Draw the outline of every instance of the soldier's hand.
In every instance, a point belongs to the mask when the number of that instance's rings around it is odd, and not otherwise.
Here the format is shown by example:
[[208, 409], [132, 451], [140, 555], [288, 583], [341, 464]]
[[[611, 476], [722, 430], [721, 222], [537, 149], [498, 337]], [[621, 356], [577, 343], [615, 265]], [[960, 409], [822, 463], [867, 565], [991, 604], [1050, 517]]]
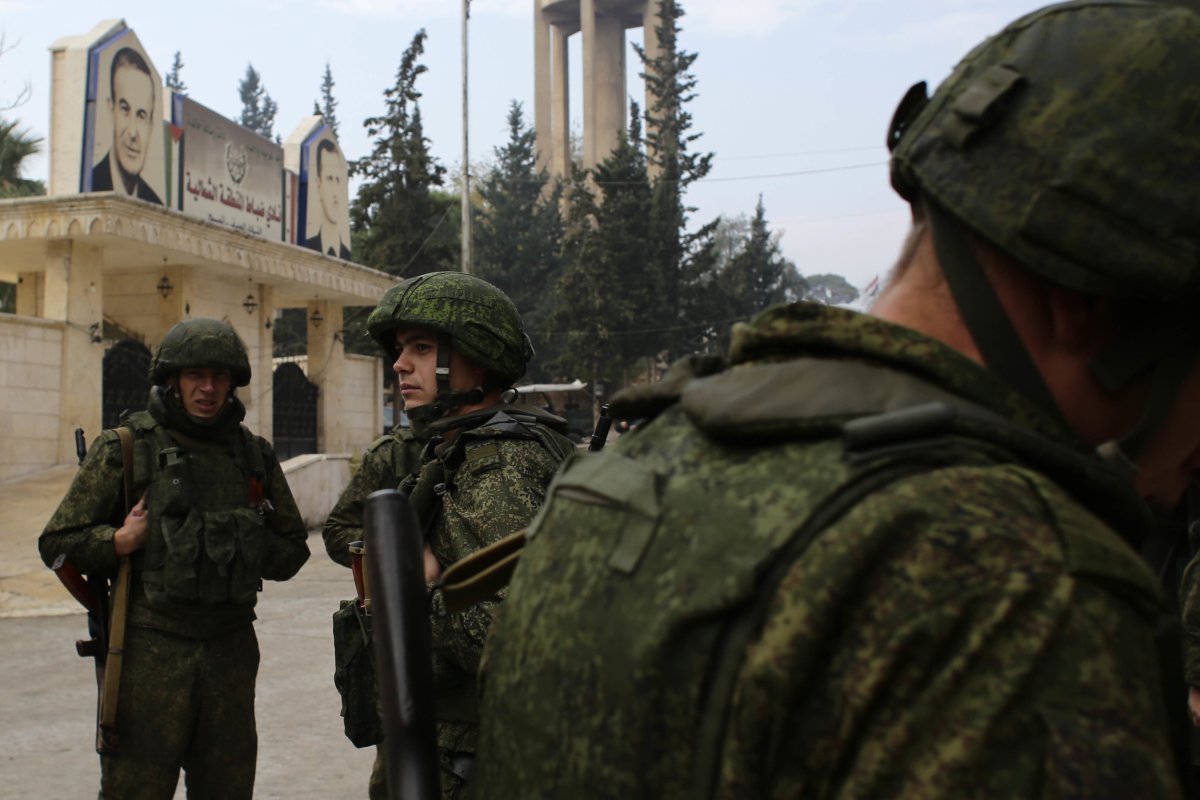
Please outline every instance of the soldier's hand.
[[441, 566], [429, 545], [424, 546], [424, 565], [425, 581], [428, 583], [436, 582], [440, 577], [441, 573]]
[[145, 495], [143, 495], [125, 518], [123, 525], [115, 531], [113, 538], [114, 548], [118, 556], [125, 556], [137, 551], [144, 546], [147, 534], [147, 521], [145, 503]]
[[1200, 689], [1194, 687], [1190, 687], [1188, 697], [1188, 706], [1192, 723], [1196, 727], [1200, 727]]

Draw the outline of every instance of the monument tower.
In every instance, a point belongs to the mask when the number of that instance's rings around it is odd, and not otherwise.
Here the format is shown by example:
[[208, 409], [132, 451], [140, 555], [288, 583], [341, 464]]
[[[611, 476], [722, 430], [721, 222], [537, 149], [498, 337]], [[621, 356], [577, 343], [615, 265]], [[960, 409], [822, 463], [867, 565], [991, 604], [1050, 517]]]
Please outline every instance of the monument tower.
[[539, 162], [554, 176], [566, 175], [570, 165], [569, 136], [570, 104], [568, 76], [568, 41], [576, 33], [582, 33], [583, 107], [583, 167], [591, 168], [603, 161], [616, 147], [627, 122], [625, 29], [641, 27], [646, 31], [644, 47], [648, 57], [655, 58], [660, 50], [655, 32], [661, 0], [534, 0], [535, 50], [535, 125]]

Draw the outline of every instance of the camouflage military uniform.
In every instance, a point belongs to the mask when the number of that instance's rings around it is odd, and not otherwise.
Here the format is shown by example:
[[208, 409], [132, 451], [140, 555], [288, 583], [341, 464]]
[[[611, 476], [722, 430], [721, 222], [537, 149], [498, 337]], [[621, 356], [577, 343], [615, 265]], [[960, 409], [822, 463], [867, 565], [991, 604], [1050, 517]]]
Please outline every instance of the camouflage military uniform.
[[[322, 530], [326, 550], [332, 560], [348, 567], [352, 565], [348, 545], [364, 539], [363, 518], [366, 498], [372, 493], [381, 489], [398, 487], [405, 477], [418, 470], [424, 439], [416, 436], [411, 429], [398, 427], [386, 436], [381, 437], [367, 448], [359, 467], [328, 516]], [[381, 751], [377, 751], [369, 785], [369, 798], [386, 798], [385, 772]], [[335, 623], [335, 641], [337, 636]]]
[[[425, 541], [442, 568], [524, 527], [535, 514], [558, 465], [575, 447], [566, 436], [566, 421], [531, 405], [494, 402], [523, 375], [533, 351], [517, 310], [508, 297], [482, 279], [460, 273], [440, 272], [409, 278], [388, 291], [368, 318], [368, 331], [398, 365], [396, 330], [418, 328], [437, 335], [437, 392], [432, 402], [408, 409], [409, 417], [429, 439], [418, 474], [410, 475], [400, 487], [408, 495], [425, 534]], [[431, 639], [441, 785], [444, 798], [460, 798], [472, 768], [478, 724], [475, 677], [482, 649], [500, 593], [464, 613], [448, 614], [439, 592], [434, 594], [431, 617]], [[459, 353], [486, 373], [480, 386], [451, 388], [451, 352]], [[386, 797], [385, 765], [377, 754], [370, 785], [371, 798]]]
[[[155, 385], [146, 411], [133, 414], [124, 423], [134, 432], [133, 496], [147, 495], [147, 545], [131, 555], [130, 600], [116, 723], [121, 749], [116, 757], [101, 756], [101, 797], [169, 800], [174, 795], [181, 766], [185, 770], [188, 798], [251, 798], [258, 744], [253, 711], [259, 651], [253, 625], [256, 594], [263, 580], [291, 579], [308, 558], [307, 533], [271, 445], [239, 425], [245, 410], [234, 396], [217, 424], [203, 427], [190, 422], [176, 398]], [[66, 494], [39, 539], [40, 556], [49, 565], [62, 553], [82, 573], [115, 577], [119, 565], [112, 538], [125, 517], [121, 444], [113, 431], [106, 431], [96, 440]], [[250, 477], [261, 469], [262, 496], [274, 509], [263, 512], [251, 508]], [[191, 560], [183, 565], [174, 555], [190, 547]]]
[[363, 516], [365, 500], [372, 492], [387, 488], [397, 488], [403, 479], [420, 468], [420, 453], [424, 442], [416, 437], [410, 428], [399, 428], [376, 440], [364, 452], [361, 463], [324, 523], [322, 533], [326, 549], [331, 559], [344, 566], [350, 567], [349, 544], [363, 539]]
[[[1178, 792], [1167, 742], [1152, 627], [1162, 605], [1155, 578], [1113, 528], [1142, 520], [1138, 498], [1092, 477], [1097, 462], [1036, 409], [979, 366], [939, 343], [903, 328], [845, 311], [800, 305], [776, 309], [735, 330], [731, 369], [706, 376], [677, 374], [662, 386], [613, 401], [616, 413], [655, 417], [600, 456], [580, 456], [565, 465], [537, 522], [484, 657], [477, 797], [1022, 797], [1047, 796], [1172, 797]], [[985, 408], [1007, 422], [997, 443], [939, 439], [939, 446], [876, 456], [914, 470], [895, 473], [819, 528], [805, 548], [788, 545], [854, 468], [841, 435], [847, 419], [927, 402]]]

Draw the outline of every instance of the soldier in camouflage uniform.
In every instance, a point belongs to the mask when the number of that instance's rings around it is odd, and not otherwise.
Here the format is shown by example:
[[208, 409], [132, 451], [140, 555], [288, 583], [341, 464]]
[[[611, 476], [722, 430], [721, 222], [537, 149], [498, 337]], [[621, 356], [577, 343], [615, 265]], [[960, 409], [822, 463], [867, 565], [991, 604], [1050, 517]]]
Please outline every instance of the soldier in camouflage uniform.
[[116, 431], [105, 431], [93, 444], [70, 487], [39, 539], [40, 555], [48, 565], [64, 553], [81, 573], [115, 577], [120, 557], [131, 559], [131, 585], [116, 724], [120, 753], [101, 757], [101, 797], [123, 800], [170, 800], [183, 767], [189, 799], [227, 800], [252, 798], [257, 753], [254, 701], [259, 649], [252, 622], [261, 579], [286, 580], [294, 576], [309, 556], [306, 530], [271, 445], [240, 424], [246, 412], [233, 387], [248, 385], [251, 373], [245, 347], [229, 324], [212, 319], [190, 319], [171, 327], [151, 363], [153, 385], [146, 410], [122, 420], [133, 434], [132, 496], [141, 498], [126, 516], [122, 449]]
[[[419, 472], [402, 483], [426, 535], [426, 578], [432, 585], [445, 567], [525, 526], [543, 501], [545, 490], [562, 459], [574, 449], [564, 420], [531, 405], [504, 402], [505, 393], [522, 376], [533, 351], [514, 304], [502, 292], [479, 278], [455, 272], [438, 272], [406, 280], [389, 290], [368, 318], [368, 332], [392, 357], [408, 417], [429, 436]], [[473, 765], [477, 733], [476, 670], [499, 594], [462, 614], [447, 614], [439, 594], [434, 595], [431, 619], [437, 729], [443, 796], [460, 797]], [[377, 757], [371, 785], [371, 797], [386, 797], [381, 760]]]
[[914, 229], [884, 294], [868, 315], [804, 304], [773, 308], [734, 329], [728, 361], [697, 357], [675, 367], [661, 385], [626, 392], [612, 401], [613, 415], [648, 419], [602, 454], [579, 454], [564, 464], [529, 536], [481, 668], [481, 724], [475, 798], [1178, 797], [1181, 789], [1168, 715], [1183, 710], [1181, 693], [1165, 697], [1159, 669], [1176, 670], [1177, 650], [1157, 656], [1155, 633], [1165, 614], [1158, 582], [1134, 549], [1151, 524], [1141, 496], [1172, 505], [1200, 467], [1200, 314], [1200, 16], [1182, 8], [1133, 0], [1083, 0], [1031, 13], [970, 53], [930, 100], [915, 86], [898, 110], [891, 132], [893, 183], [914, 208]]
[[[419, 470], [421, 462], [421, 452], [427, 439], [423, 429], [420, 434], [412, 427], [397, 426], [388, 435], [381, 437], [371, 444], [364, 453], [359, 467], [339, 497], [324, 524], [322, 532], [326, 550], [332, 560], [347, 567], [351, 566], [350, 544], [364, 541], [364, 512], [366, 498], [372, 493], [381, 489], [396, 489], [405, 478]], [[377, 751], [369, 786], [369, 798], [386, 798], [385, 770], [381, 751]], [[365, 626], [369, 625], [370, 617], [360, 617], [355, 623]], [[338, 630], [335, 620], [335, 655], [338, 650]], [[343, 703], [356, 701], [343, 692]], [[357, 625], [350, 626], [352, 636]]]

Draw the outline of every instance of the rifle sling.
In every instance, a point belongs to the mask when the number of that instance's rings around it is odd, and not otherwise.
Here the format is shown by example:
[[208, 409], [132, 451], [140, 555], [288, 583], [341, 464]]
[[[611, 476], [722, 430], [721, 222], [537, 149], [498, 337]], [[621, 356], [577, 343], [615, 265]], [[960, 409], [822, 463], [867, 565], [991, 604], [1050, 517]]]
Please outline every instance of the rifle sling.
[[[119, 562], [118, 574], [113, 588], [112, 611], [108, 643], [108, 653], [100, 704], [100, 721], [97, 736], [97, 751], [103, 754], [114, 754], [119, 747], [115, 729], [131, 575], [130, 558], [122, 555]], [[124, 502], [126, 517], [135, 503], [133, 496], [133, 451], [132, 432], [128, 427], [116, 428], [121, 443], [124, 480]]]
[[507, 586], [519, 560], [526, 540], [526, 532], [521, 530], [503, 538], [469, 555], [447, 568], [439, 583], [448, 613], [458, 613], [492, 596]]

